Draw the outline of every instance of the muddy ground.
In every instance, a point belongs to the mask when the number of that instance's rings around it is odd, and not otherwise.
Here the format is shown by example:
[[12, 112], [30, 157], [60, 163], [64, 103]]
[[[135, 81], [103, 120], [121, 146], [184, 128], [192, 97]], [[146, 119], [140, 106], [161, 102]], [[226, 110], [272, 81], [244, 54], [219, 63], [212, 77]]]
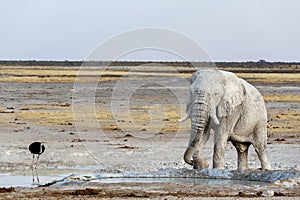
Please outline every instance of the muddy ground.
[[[145, 172], [168, 168], [191, 168], [184, 163], [182, 158], [189, 139], [189, 121], [179, 124], [178, 119], [184, 114], [188, 93], [188, 80], [193, 69], [182, 67], [162, 66], [126, 67], [116, 66], [104, 69], [103, 67], [87, 67], [79, 69], [78, 67], [32, 66], [2, 66], [0, 76], [0, 107], [1, 139], [0, 176], [31, 176], [31, 155], [27, 148], [31, 142], [37, 140], [45, 142], [46, 150], [41, 156], [38, 167], [40, 176], [63, 176], [71, 173], [136, 172]], [[258, 197], [266, 190], [274, 190], [275, 196], [288, 197], [300, 196], [298, 187], [287, 187], [272, 185], [257, 187], [238, 184], [233, 191], [231, 185], [190, 185], [175, 183], [119, 183], [68, 187], [16, 188], [0, 190], [0, 198], [39, 198], [44, 197], [56, 199], [64, 198], [105, 197], [123, 198], [128, 197], [168, 198], [227, 197]], [[268, 151], [274, 170], [300, 169], [300, 73], [259, 73], [244, 73], [241, 68], [237, 75], [247, 80], [257, 87], [265, 99], [269, 117], [269, 132]], [[234, 147], [228, 142], [225, 161], [225, 169], [236, 169], [236, 153]], [[211, 166], [212, 160], [213, 135], [203, 151]], [[253, 149], [250, 150], [249, 163], [251, 168], [261, 167]]]

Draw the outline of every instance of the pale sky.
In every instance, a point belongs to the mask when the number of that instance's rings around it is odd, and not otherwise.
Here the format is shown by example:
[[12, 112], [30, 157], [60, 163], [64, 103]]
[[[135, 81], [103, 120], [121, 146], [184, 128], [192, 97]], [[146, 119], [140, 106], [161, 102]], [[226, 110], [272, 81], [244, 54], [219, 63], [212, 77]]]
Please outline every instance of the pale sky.
[[[113, 36], [122, 32], [145, 27], [155, 27], [177, 31], [193, 39], [205, 49], [213, 61], [257, 61], [261, 59], [269, 61], [300, 61], [300, 0], [180, 0], [68, 0], [0, 0], [0, 60], [84, 60], [95, 47]], [[168, 56], [154, 55], [147, 54], [149, 55], [133, 55], [130, 59], [143, 60], [168, 60]]]

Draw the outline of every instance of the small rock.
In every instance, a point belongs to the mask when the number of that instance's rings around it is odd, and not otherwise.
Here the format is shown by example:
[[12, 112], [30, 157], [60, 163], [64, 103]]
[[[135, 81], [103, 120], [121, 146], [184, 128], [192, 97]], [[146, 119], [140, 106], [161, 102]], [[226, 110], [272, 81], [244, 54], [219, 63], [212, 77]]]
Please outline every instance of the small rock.
[[13, 187], [8, 188], [2, 187], [0, 189], [0, 193], [13, 192], [15, 191], [15, 188]]
[[291, 187], [300, 186], [300, 177], [296, 177], [298, 178], [292, 178], [284, 180], [279, 181], [281, 180], [279, 180], [275, 181], [274, 184], [283, 186], [287, 187]]
[[286, 139], [282, 138], [277, 138], [273, 141], [286, 141]]
[[274, 195], [274, 191], [272, 190], [267, 190], [263, 192], [262, 195], [264, 197], [273, 197]]
[[127, 145], [119, 147], [117, 148], [122, 149], [134, 149], [134, 147], [130, 146], [125, 146]]
[[274, 184], [279, 185], [281, 184], [280, 180], [276, 180], [274, 183]]
[[115, 131], [119, 131], [122, 130], [118, 127], [115, 127], [111, 129]]
[[133, 137], [133, 135], [129, 134], [127, 134], [123, 137]]
[[285, 182], [282, 182], [285, 187], [293, 187], [296, 185], [292, 182], [288, 181], [283, 181]]
[[68, 103], [66, 103], [59, 106], [64, 107], [70, 107], [72, 105]]

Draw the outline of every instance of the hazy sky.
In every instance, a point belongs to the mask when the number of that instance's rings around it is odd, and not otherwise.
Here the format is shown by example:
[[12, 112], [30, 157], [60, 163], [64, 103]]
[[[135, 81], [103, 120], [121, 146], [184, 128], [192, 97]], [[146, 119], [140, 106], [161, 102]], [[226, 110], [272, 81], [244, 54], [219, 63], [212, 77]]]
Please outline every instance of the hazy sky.
[[[19, 60], [23, 59], [50, 60], [84, 60], [95, 47], [109, 38], [119, 33], [133, 29], [145, 27], [152, 27], [165, 28], [177, 31], [193, 39], [204, 47], [213, 61], [243, 61], [264, 59], [270, 61], [300, 61], [300, 0], [294, 0], [180, 0], [68, 0], [0, 0], [0, 59]], [[133, 59], [155, 59], [155, 56], [136, 55]]]

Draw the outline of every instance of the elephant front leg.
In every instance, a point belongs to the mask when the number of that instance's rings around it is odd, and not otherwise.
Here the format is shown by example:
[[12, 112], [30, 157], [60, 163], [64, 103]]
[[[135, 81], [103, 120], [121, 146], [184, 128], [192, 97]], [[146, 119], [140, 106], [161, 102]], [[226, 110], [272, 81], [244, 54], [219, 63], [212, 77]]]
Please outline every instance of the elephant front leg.
[[215, 140], [214, 150], [213, 159], [213, 168], [220, 169], [224, 169], [224, 160], [225, 150], [227, 142], [227, 137], [225, 137], [219, 134], [216, 135], [218, 136]]
[[202, 154], [202, 150], [206, 142], [206, 140], [202, 140], [197, 146], [197, 150], [195, 152], [193, 156], [193, 168], [196, 169], [205, 169], [209, 167], [209, 163], [203, 158], [201, 154]]
[[197, 146], [197, 150], [195, 152], [193, 156], [193, 168], [196, 169], [205, 169], [209, 167], [209, 164], [206, 159], [205, 159], [200, 155], [203, 153], [201, 153], [204, 147], [209, 138], [210, 130], [206, 129], [205, 132], [204, 137], [199, 143]]

